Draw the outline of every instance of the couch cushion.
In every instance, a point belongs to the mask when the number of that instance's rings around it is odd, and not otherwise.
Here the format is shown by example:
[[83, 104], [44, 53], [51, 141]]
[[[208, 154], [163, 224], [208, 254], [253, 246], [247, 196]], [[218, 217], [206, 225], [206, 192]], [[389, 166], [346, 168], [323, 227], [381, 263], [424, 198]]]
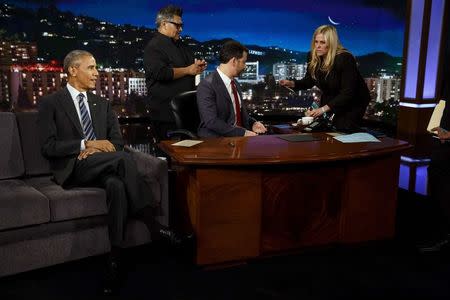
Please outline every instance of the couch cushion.
[[25, 175], [35, 175], [50, 174], [51, 172], [49, 161], [41, 154], [41, 150], [37, 126], [37, 122], [38, 112], [22, 112], [16, 114], [17, 121], [20, 134], [20, 138], [22, 145], [23, 156], [25, 168]]
[[34, 187], [48, 198], [50, 202], [50, 217], [51, 221], [60, 221], [86, 217], [107, 214], [106, 193], [104, 189], [91, 187], [80, 187], [65, 189], [53, 182], [50, 176], [43, 176], [27, 179], [26, 180], [27, 183]]
[[96, 216], [88, 218], [77, 219], [59, 222], [51, 222], [34, 226], [30, 226], [8, 230], [0, 231], [0, 248], [5, 245], [19, 242], [45, 238], [49, 236], [70, 232], [82, 231], [91, 228], [102, 226], [107, 226], [108, 216]]
[[0, 179], [4, 179], [15, 178], [23, 175], [24, 171], [24, 165], [22, 155], [18, 130], [15, 116], [13, 113], [5, 112], [0, 112]]
[[50, 221], [49, 201], [45, 196], [21, 180], [11, 179], [13, 180], [0, 180], [0, 230], [20, 227], [45, 223]]

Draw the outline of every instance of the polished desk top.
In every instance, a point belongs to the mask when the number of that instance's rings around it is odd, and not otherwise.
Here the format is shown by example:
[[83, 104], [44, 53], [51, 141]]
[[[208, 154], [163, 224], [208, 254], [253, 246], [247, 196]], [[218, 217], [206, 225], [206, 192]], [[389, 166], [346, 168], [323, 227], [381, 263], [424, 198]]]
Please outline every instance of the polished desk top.
[[321, 139], [317, 141], [301, 142], [290, 142], [279, 138], [280, 135], [263, 135], [252, 137], [233, 137], [204, 139], [204, 142], [191, 147], [172, 146], [175, 141], [168, 140], [160, 142], [159, 147], [171, 157], [177, 164], [184, 165], [257, 165], [305, 163], [345, 160], [381, 155], [405, 150], [411, 147], [407, 142], [386, 137], [379, 138], [381, 142], [359, 143], [342, 143], [334, 139], [329, 135], [325, 133], [312, 133], [313, 136]]

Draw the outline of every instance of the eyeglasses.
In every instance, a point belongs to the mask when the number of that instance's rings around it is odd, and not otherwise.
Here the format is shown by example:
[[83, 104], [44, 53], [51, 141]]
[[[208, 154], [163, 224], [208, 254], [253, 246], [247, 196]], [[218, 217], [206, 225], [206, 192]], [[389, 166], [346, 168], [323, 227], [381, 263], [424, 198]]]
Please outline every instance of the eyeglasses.
[[172, 24], [175, 26], [176, 26], [177, 29], [181, 29], [183, 27], [183, 23], [178, 23], [171, 21], [165, 21]]

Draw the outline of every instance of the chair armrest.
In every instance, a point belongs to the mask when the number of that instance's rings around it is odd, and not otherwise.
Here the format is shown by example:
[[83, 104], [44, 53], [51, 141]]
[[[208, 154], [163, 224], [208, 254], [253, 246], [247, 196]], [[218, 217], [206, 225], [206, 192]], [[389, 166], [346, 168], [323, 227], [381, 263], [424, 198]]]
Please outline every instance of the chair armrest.
[[167, 136], [172, 139], [176, 137], [177, 137], [180, 139], [198, 139], [198, 136], [192, 132], [188, 130], [182, 129], [178, 129], [178, 130], [167, 131]]
[[163, 225], [168, 226], [169, 218], [169, 206], [168, 183], [168, 166], [167, 161], [139, 151], [131, 148], [125, 145], [124, 150], [129, 153], [134, 161], [136, 162], [138, 174], [142, 177], [144, 185], [143, 190], [149, 193], [151, 198], [153, 207], [159, 207], [161, 212], [161, 216], [157, 216], [157, 220]]

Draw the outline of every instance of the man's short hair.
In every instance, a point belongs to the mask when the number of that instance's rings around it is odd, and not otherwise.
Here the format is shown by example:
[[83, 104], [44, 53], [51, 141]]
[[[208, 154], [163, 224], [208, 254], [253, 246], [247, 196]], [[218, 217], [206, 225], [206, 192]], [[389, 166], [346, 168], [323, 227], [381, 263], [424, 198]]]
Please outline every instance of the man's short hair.
[[238, 42], [233, 40], [230, 40], [223, 44], [222, 48], [220, 50], [219, 55], [219, 59], [221, 63], [225, 64], [227, 63], [233, 58], [239, 59], [243, 57], [243, 53], [245, 52], [248, 54], [249, 50], [245, 46]]
[[75, 66], [79, 66], [80, 62], [80, 58], [85, 56], [89, 56], [93, 57], [93, 56], [90, 52], [83, 50], [73, 50], [66, 55], [63, 62], [63, 66], [64, 72], [70, 75], [69, 72], [69, 67]]
[[173, 20], [173, 17], [176, 16], [182, 17], [183, 12], [182, 8], [179, 7], [174, 5], [169, 5], [160, 9], [158, 13], [157, 14], [155, 22], [158, 29], [160, 27], [163, 21], [169, 21]]

